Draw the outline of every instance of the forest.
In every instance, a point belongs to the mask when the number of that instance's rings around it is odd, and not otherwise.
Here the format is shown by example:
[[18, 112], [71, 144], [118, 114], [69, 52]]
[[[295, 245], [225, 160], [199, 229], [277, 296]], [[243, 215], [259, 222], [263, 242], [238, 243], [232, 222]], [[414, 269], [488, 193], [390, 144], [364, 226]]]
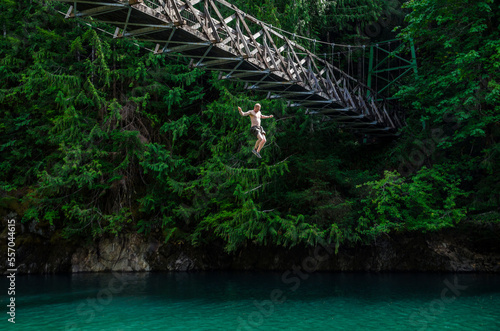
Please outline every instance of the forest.
[[[325, 121], [301, 108], [289, 108], [284, 100], [267, 100], [264, 95], [244, 89], [240, 83], [218, 79], [218, 73], [190, 67], [187, 57], [155, 55], [145, 49], [151, 45], [108, 35], [100, 30], [111, 30], [104, 24], [82, 19], [66, 19], [58, 12], [66, 12], [69, 5], [55, 1], [1, 0], [0, 7], [0, 203], [1, 213], [15, 212], [23, 223], [34, 221], [53, 229], [55, 238], [83, 241], [135, 232], [159, 238], [164, 242], [222, 246], [229, 253], [251, 245], [275, 247], [313, 246], [325, 242], [336, 247], [371, 242], [378, 237], [392, 233], [429, 232], [454, 227], [467, 231], [467, 223], [500, 223], [500, 124], [500, 3], [492, 0], [339, 0], [335, 1], [231, 0], [233, 4], [261, 20], [286, 31], [327, 43], [366, 45], [396, 38], [414, 43], [419, 73], [403, 80], [394, 95], [405, 111], [406, 125], [397, 138], [368, 142], [330, 121]], [[262, 120], [268, 138], [260, 160], [251, 153], [255, 139], [250, 133], [248, 118], [239, 116], [237, 106], [249, 111], [259, 101], [263, 114], [275, 117]]]

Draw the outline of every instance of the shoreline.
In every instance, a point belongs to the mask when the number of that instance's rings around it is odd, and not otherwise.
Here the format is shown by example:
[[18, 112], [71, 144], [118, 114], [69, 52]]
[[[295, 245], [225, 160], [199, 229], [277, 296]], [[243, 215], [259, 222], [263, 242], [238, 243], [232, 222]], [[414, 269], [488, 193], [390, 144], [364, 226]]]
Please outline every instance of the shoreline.
[[[153, 236], [146, 237], [136, 233], [127, 233], [117, 237], [108, 237], [90, 241], [61, 239], [54, 230], [42, 230], [26, 224], [20, 224], [16, 238], [16, 259], [17, 275], [32, 274], [68, 274], [110, 272], [183, 272], [228, 271], [274, 272], [289, 270], [304, 270], [308, 272], [325, 272], [416, 273], [500, 273], [500, 248], [493, 235], [488, 240], [479, 232], [465, 231], [459, 227], [446, 229], [431, 233], [415, 233], [391, 234], [380, 238], [368, 245], [341, 246], [335, 255], [333, 245], [310, 247], [296, 246], [291, 248], [277, 247], [266, 247], [251, 245], [232, 253], [225, 252], [221, 242], [196, 247], [183, 242], [164, 243]], [[3, 264], [0, 268], [0, 273], [7, 273], [7, 267]], [[6, 238], [2, 236], [0, 243], [4, 247]]]

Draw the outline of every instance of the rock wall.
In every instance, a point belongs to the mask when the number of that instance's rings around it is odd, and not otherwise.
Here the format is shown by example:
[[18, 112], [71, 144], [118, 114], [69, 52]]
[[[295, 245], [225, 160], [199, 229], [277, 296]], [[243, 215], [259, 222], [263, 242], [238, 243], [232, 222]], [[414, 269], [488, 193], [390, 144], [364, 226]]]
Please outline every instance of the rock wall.
[[[37, 274], [70, 272], [139, 271], [188, 271], [221, 269], [232, 270], [284, 270], [302, 269], [308, 271], [426, 271], [465, 272], [500, 272], [500, 225], [477, 225], [465, 224], [459, 229], [448, 229], [437, 233], [392, 235], [380, 238], [371, 245], [359, 245], [355, 247], [342, 247], [336, 255], [331, 246], [318, 246], [314, 248], [296, 247], [289, 249], [251, 246], [230, 254], [224, 252], [222, 245], [215, 244], [204, 247], [196, 247], [183, 243], [164, 243], [153, 237], [146, 237], [133, 233], [86, 242], [63, 239], [55, 229], [37, 224], [16, 224], [16, 262], [18, 273], [33, 273]], [[1, 224], [0, 247], [7, 247], [7, 218], [3, 217]], [[3, 262], [0, 266], [0, 272], [6, 272], [6, 266]]]

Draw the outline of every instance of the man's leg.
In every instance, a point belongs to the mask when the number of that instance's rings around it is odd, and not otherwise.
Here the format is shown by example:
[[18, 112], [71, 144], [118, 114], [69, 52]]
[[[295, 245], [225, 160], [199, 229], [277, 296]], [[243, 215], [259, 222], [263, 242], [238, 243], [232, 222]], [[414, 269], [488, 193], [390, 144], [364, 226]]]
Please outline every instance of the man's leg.
[[264, 134], [260, 133], [258, 134], [260, 135], [258, 135], [260, 143], [259, 143], [257, 151], [258, 152], [260, 153], [260, 151], [263, 147], [266, 142], [266, 138]]
[[260, 133], [259, 135], [256, 142], [254, 149], [254, 150], [258, 150], [257, 149], [259, 146], [261, 141], [260, 137]]
[[257, 149], [261, 142], [260, 137], [258, 137], [258, 138], [255, 145], [254, 149], [252, 150], [252, 154], [253, 153], [259, 158], [261, 158], [260, 154], [257, 151]]

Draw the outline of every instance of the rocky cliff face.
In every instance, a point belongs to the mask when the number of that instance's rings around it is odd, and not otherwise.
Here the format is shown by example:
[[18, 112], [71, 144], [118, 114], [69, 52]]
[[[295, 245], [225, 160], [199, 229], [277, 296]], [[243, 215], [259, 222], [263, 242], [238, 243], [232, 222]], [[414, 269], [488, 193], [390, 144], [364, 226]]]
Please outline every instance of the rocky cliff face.
[[[500, 225], [464, 225], [459, 229], [450, 229], [436, 233], [422, 234], [406, 234], [386, 236], [369, 245], [341, 248], [337, 254], [328, 246], [320, 246], [313, 248], [295, 247], [291, 249], [250, 246], [235, 253], [229, 254], [215, 244], [209, 247], [195, 247], [182, 243], [164, 243], [152, 237], [147, 238], [135, 233], [125, 234], [117, 237], [103, 238], [93, 242], [78, 242], [60, 238], [55, 229], [34, 224], [16, 224], [16, 264], [18, 273], [37, 273], [124, 271], [188, 271], [222, 269], [245, 270], [304, 270], [308, 272], [319, 270], [326, 271], [397, 271], [500, 272]], [[2, 218], [0, 245], [7, 248], [7, 218]], [[5, 272], [7, 268], [5, 264], [1, 264], [0, 272]]]

